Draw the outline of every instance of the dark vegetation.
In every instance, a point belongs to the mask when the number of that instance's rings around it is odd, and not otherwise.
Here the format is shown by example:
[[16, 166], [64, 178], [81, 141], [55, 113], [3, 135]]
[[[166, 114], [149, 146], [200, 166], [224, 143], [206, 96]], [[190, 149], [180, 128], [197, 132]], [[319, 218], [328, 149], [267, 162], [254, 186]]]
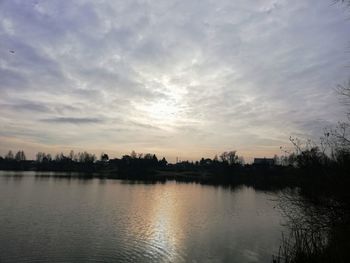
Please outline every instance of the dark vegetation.
[[74, 153], [74, 151], [70, 151], [68, 155], [62, 153], [58, 154], [53, 158], [50, 154], [39, 152], [36, 155], [36, 160], [27, 160], [24, 151], [19, 151], [15, 154], [10, 150], [4, 157], [0, 157], [0, 170], [40, 171], [71, 172], [79, 173], [81, 177], [89, 177], [93, 176], [98, 177], [109, 178], [153, 180], [157, 179], [162, 180], [194, 181], [197, 182], [221, 184], [248, 184], [253, 186], [262, 185], [279, 188], [286, 186], [298, 186], [296, 175], [297, 169], [291, 157], [275, 157], [276, 164], [272, 165], [268, 163], [256, 164], [244, 164], [243, 158], [238, 156], [235, 151], [223, 152], [220, 156], [216, 156], [212, 159], [208, 158], [202, 158], [196, 162], [182, 161], [174, 164], [168, 163], [164, 157], [159, 159], [155, 154], [144, 154], [133, 151], [129, 155], [125, 155], [120, 158], [110, 159], [107, 153], [102, 153], [98, 160], [95, 155], [85, 152]]
[[350, 239], [350, 164], [350, 81], [344, 85], [339, 85], [337, 91], [341, 96], [342, 102], [348, 109], [345, 121], [338, 123], [337, 127], [326, 129], [318, 145], [308, 141], [303, 144], [299, 139], [290, 139], [296, 150], [290, 154], [291, 159], [295, 160], [295, 164], [303, 177], [302, 182], [295, 191], [285, 191], [280, 200], [281, 208], [289, 219], [290, 235], [283, 238], [279, 253], [272, 262], [350, 262]]

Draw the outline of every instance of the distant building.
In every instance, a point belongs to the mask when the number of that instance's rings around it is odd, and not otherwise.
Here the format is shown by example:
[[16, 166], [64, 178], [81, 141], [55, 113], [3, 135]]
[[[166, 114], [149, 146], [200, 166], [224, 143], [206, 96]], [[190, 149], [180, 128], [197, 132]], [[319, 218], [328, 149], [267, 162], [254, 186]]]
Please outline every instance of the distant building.
[[273, 166], [275, 164], [275, 160], [272, 158], [254, 158], [254, 163], [252, 164], [257, 165]]

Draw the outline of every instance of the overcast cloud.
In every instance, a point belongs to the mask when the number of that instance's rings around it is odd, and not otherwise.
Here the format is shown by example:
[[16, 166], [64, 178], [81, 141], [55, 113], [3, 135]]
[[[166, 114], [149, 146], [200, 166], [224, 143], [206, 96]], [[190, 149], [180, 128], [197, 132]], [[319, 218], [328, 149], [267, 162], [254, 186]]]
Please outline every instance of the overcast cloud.
[[24, 149], [30, 155], [37, 151], [58, 152], [70, 149], [100, 152], [105, 151], [116, 157], [134, 150], [138, 152], [154, 152], [173, 160], [177, 156], [183, 159], [193, 159], [203, 156], [211, 157], [220, 151], [234, 149], [248, 158], [255, 156], [269, 156], [279, 152], [279, 147], [287, 144], [290, 135], [318, 138], [323, 127], [332, 125], [343, 118], [344, 111], [334, 91], [335, 86], [346, 81], [349, 76], [349, 49], [350, 31], [349, 12], [341, 4], [332, 5], [332, 0], [288, 1], [205, 0], [191, 1], [113, 1], [94, 0], [56, 1], [36, 0], [0, 0], [0, 155], [10, 150]]

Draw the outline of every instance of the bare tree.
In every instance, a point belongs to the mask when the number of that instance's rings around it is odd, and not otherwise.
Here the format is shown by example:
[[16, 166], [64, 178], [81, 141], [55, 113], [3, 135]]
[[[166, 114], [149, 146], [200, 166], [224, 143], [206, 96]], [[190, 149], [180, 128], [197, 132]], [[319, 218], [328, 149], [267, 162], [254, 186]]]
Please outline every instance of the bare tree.
[[26, 159], [26, 157], [24, 151], [18, 151], [15, 156], [15, 160], [18, 161], [25, 161]]
[[14, 158], [13, 152], [11, 150], [5, 155], [5, 159], [8, 160], [13, 160]]

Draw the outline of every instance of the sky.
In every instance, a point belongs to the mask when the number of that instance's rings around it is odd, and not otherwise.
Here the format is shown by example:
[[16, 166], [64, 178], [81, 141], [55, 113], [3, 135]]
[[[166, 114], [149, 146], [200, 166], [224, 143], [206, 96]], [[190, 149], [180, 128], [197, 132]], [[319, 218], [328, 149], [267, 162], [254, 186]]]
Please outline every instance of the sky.
[[41, 151], [52, 153], [84, 150], [98, 154], [105, 151], [113, 158], [133, 151], [154, 153], [173, 162], [176, 157], [182, 160], [213, 156], [223, 151], [234, 150], [248, 160], [254, 157], [268, 157], [281, 153], [280, 146], [289, 147], [289, 136], [318, 139], [325, 127], [333, 126], [346, 115], [335, 91], [336, 86], [347, 81], [349, 76], [350, 13], [342, 4], [332, 4], [332, 0], [279, 0], [245, 0], [133, 1], [76, 0], [72, 1], [50, 0], [0, 0], [0, 156], [11, 150], [24, 150], [29, 158], [34, 158], [36, 152]]

